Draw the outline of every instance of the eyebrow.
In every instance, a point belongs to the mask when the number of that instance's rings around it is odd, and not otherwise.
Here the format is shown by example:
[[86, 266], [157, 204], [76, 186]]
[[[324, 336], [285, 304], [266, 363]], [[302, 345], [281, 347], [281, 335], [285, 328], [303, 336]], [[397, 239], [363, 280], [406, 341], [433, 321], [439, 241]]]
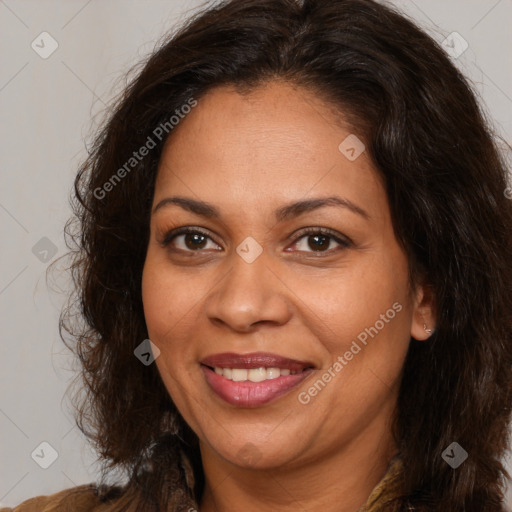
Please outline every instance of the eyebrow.
[[[370, 216], [366, 211], [347, 199], [341, 198], [337, 196], [331, 196], [324, 198], [316, 198], [294, 202], [279, 208], [275, 210], [274, 214], [277, 221], [281, 222], [298, 216], [304, 213], [328, 206], [335, 206], [345, 208], [361, 216], [366, 220], [370, 220]], [[219, 209], [210, 203], [204, 202], [181, 196], [172, 196], [161, 200], [153, 209], [152, 214], [167, 206], [176, 205], [188, 211], [207, 218], [217, 219], [221, 217]]]

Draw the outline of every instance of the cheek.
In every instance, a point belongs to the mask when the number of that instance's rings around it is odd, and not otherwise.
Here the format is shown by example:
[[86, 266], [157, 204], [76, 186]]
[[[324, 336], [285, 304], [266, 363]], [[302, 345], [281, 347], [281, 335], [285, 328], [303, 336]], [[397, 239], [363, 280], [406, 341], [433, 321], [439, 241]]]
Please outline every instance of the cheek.
[[[195, 282], [191, 277], [179, 272], [170, 272], [169, 263], [158, 255], [154, 257], [148, 254], [142, 276], [142, 296], [145, 319], [149, 338], [161, 350], [161, 355], [156, 360], [159, 370], [163, 377], [167, 375], [173, 376], [189, 371], [191, 365], [197, 358], [196, 352], [197, 348], [189, 341], [197, 331], [197, 321], [198, 309], [201, 304], [201, 299], [207, 291], [206, 283]], [[173, 379], [169, 380], [168, 386], [174, 386]]]
[[142, 295], [144, 314], [149, 335], [152, 340], [160, 338], [164, 327], [169, 321], [168, 315], [169, 309], [164, 291], [164, 287], [161, 280], [157, 278], [158, 274], [150, 262], [146, 262], [143, 273], [142, 280]]
[[194, 380], [190, 372], [194, 359], [193, 346], [186, 341], [192, 327], [190, 320], [187, 327], [187, 315], [193, 315], [193, 305], [198, 302], [193, 292], [194, 288], [190, 286], [182, 286], [183, 282], [176, 273], [172, 273], [163, 265], [153, 265], [152, 261], [148, 258], [142, 277], [142, 295], [144, 311], [149, 338], [160, 348], [160, 354], [155, 363], [163, 383], [172, 401], [194, 431], [201, 432], [200, 422], [196, 421], [195, 409], [198, 407], [202, 410], [206, 408], [206, 404], [202, 405], [202, 397], [196, 395], [191, 387]]
[[157, 360], [157, 366], [165, 359], [169, 346], [168, 340], [173, 334], [173, 326], [177, 324], [181, 313], [180, 305], [176, 298], [178, 288], [171, 277], [164, 263], [160, 262], [148, 252], [144, 267], [141, 286], [144, 313], [149, 339], [158, 346], [161, 351], [161, 356]]
[[[316, 278], [314, 287], [310, 278], [302, 280], [294, 276], [294, 292], [307, 307], [301, 310], [307, 314], [309, 327], [318, 339], [322, 340], [324, 348], [333, 356], [345, 352], [358, 335], [364, 340], [366, 330], [376, 325], [380, 338], [408, 340], [408, 324], [410, 313], [407, 301], [407, 262], [383, 255], [369, 255], [355, 264], [323, 278]], [[368, 339], [374, 339], [367, 334]]]
[[180, 384], [174, 377], [179, 372], [175, 371], [182, 366], [180, 362], [184, 356], [183, 351], [175, 341], [177, 334], [176, 330], [179, 326], [179, 318], [183, 316], [179, 301], [175, 300], [177, 295], [170, 290], [176, 290], [176, 285], [170, 275], [165, 270], [164, 265], [158, 263], [148, 255], [143, 271], [141, 288], [144, 312], [149, 338], [160, 350], [160, 356], [154, 361], [169, 393], [175, 402], [180, 402], [179, 398], [182, 393]]
[[147, 256], [143, 271], [141, 288], [144, 312], [146, 323], [150, 336], [153, 335], [157, 339], [161, 339], [172, 332], [173, 328], [193, 305], [197, 300], [197, 295], [194, 291], [195, 289], [185, 277], [180, 278], [179, 273], [169, 272], [169, 264], [163, 257], [152, 255], [150, 250]]

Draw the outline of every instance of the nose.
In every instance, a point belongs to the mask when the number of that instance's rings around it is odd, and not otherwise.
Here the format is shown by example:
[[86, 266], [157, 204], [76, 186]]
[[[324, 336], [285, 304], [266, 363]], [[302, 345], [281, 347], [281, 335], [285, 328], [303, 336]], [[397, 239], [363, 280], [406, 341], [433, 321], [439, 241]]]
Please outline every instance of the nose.
[[274, 325], [283, 325], [290, 319], [291, 309], [288, 297], [290, 291], [280, 279], [276, 272], [271, 269], [264, 250], [256, 260], [248, 263], [234, 251], [231, 257], [231, 266], [220, 280], [219, 284], [214, 287], [206, 301], [206, 314], [212, 322], [226, 326], [235, 331], [242, 332], [251, 332], [256, 324], [263, 323]]

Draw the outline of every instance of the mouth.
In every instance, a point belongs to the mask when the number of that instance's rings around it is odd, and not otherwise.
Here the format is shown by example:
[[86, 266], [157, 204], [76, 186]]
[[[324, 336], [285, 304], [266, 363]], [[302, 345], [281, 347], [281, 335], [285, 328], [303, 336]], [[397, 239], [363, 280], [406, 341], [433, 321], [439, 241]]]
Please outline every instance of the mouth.
[[232, 353], [224, 353], [210, 356], [201, 361], [201, 368], [210, 387], [220, 398], [234, 406], [252, 408], [266, 404], [290, 392], [311, 374], [314, 369], [313, 364], [267, 353], [254, 353], [241, 355]]

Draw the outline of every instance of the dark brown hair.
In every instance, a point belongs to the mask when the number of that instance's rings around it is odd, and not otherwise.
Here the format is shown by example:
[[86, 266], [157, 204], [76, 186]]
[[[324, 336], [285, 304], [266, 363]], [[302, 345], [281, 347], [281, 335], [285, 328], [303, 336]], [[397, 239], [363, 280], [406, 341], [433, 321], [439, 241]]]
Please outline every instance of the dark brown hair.
[[[403, 510], [407, 501], [420, 510], [492, 512], [501, 509], [505, 471], [501, 461], [507, 447], [512, 401], [512, 202], [505, 197], [507, 164], [470, 86], [438, 44], [401, 13], [372, 0], [230, 0], [214, 5], [195, 15], [150, 56], [110, 110], [75, 181], [74, 218], [66, 226], [76, 292], [61, 318], [61, 336], [72, 335], [69, 345], [80, 358], [85, 394], [76, 393], [78, 425], [94, 444], [106, 469], [123, 468], [131, 486], [139, 486], [147, 501], [152, 495], [155, 511], [164, 501], [160, 485], [165, 472], [176, 470], [179, 449], [190, 455], [197, 480], [195, 495], [199, 502], [203, 479], [196, 438], [176, 410], [154, 364], [145, 367], [134, 355], [134, 349], [148, 336], [141, 299], [141, 278], [149, 234], [149, 216], [157, 169], [165, 137], [158, 141], [153, 132], [192, 99], [198, 100], [214, 86], [229, 85], [246, 92], [270, 80], [280, 80], [313, 91], [344, 116], [365, 141], [367, 149], [386, 186], [395, 232], [409, 259], [411, 282], [425, 280], [431, 285], [436, 304], [436, 330], [427, 342], [411, 341], [400, 390], [394, 432], [404, 467], [399, 498], [385, 510]], [[104, 185], [150, 137], [157, 143], [154, 147], [106, 190]], [[453, 470], [440, 456], [453, 441], [459, 443], [470, 455], [461, 466]]]

